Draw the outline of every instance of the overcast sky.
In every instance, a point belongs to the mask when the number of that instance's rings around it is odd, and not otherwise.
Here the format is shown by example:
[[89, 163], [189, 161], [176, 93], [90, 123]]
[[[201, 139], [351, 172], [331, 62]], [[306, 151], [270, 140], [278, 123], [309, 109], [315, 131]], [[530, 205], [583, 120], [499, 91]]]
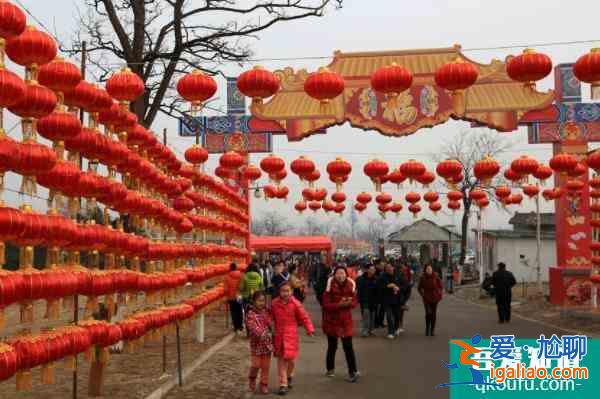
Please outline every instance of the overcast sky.
[[[523, 0], [487, 1], [463, 0], [444, 1], [436, 0], [405, 1], [399, 0], [346, 0], [343, 10], [330, 10], [325, 17], [279, 25], [261, 34], [259, 39], [252, 43], [256, 58], [323, 56], [331, 55], [334, 50], [351, 51], [389, 50], [446, 47], [458, 43], [465, 49], [600, 39], [597, 20], [600, 13], [600, 1]], [[327, 135], [314, 136], [299, 143], [289, 143], [283, 135], [274, 140], [275, 152], [285, 157], [288, 162], [305, 153], [317, 162], [323, 172], [327, 162], [339, 154], [353, 164], [354, 172], [345, 190], [350, 197], [363, 190], [372, 190], [371, 184], [362, 174], [362, 165], [374, 155], [384, 159], [394, 166], [410, 158], [419, 158], [434, 168], [429, 156], [439, 148], [440, 141], [450, 140], [462, 130], [468, 129], [468, 123], [450, 122], [444, 125], [419, 131], [414, 135], [403, 138], [387, 138], [373, 131], [365, 132], [346, 125], [329, 129]], [[56, 29], [61, 40], [71, 40], [75, 19], [75, 4], [83, 4], [82, 0], [19, 0], [46, 25]], [[528, 154], [547, 161], [552, 155], [549, 145], [527, 145], [526, 131], [522, 129], [513, 133], [503, 134], [516, 143], [511, 151], [503, 154], [500, 160], [506, 163], [522, 154]], [[293, 203], [299, 199], [300, 183], [294, 175], [286, 181], [292, 192], [288, 203], [255, 201], [252, 211], [259, 213], [272, 208], [286, 212], [300, 224], [302, 220], [293, 215]], [[551, 56], [554, 63], [572, 62], [592, 46], [592, 44], [535, 47]], [[152, 128], [158, 132], [168, 127], [170, 143], [180, 151], [192, 144], [192, 140], [177, 138], [177, 121], [161, 117]], [[519, 53], [521, 48], [487, 51], [464, 51], [467, 55], [477, 61], [487, 63], [493, 58], [503, 59], [506, 55]], [[288, 66], [313, 70], [328, 61], [295, 61], [265, 62], [263, 66], [272, 69]], [[494, 209], [486, 211], [485, 225], [490, 227], [505, 225], [510, 215]], [[230, 63], [223, 70], [230, 75], [237, 75], [244, 69]], [[457, 223], [459, 217], [437, 216], [440, 224]], [[547, 79], [537, 87], [543, 89], [552, 88], [552, 79]], [[398, 223], [408, 223], [412, 218], [405, 212]], [[399, 199], [399, 193], [390, 186], [388, 191]], [[253, 155], [253, 161], [257, 164], [262, 155]], [[373, 205], [367, 215], [376, 216]], [[524, 209], [533, 210], [532, 204], [524, 204]], [[224, 84], [220, 81], [220, 89], [224, 95]], [[331, 191], [334, 187], [327, 182], [326, 187]], [[432, 217], [428, 212], [423, 212], [424, 217]]]

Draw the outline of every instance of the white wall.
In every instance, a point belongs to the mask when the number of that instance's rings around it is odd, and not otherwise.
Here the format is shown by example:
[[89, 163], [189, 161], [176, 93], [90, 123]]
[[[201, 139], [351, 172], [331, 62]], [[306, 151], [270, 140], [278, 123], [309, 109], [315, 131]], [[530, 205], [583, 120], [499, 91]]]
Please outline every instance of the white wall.
[[[496, 249], [495, 253], [497, 262], [503, 262], [507, 265], [507, 269], [513, 273], [518, 282], [524, 281], [533, 282], [537, 281], [536, 258], [536, 240], [527, 238], [511, 239], [501, 238], [496, 241]], [[554, 240], [541, 240], [541, 275], [542, 281], [548, 281], [548, 268], [556, 265], [556, 246]], [[519, 255], [524, 255], [525, 259], [521, 260]]]

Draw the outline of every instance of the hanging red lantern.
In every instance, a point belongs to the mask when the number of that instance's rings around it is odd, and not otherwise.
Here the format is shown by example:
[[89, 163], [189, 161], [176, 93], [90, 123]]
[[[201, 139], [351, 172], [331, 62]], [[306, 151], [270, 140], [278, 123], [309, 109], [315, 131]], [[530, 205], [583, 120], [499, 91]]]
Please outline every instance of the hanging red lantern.
[[346, 208], [345, 204], [341, 203], [337, 203], [335, 206], [334, 212], [335, 212], [341, 215], [344, 212]]
[[268, 185], [263, 188], [265, 199], [270, 199], [275, 198], [277, 197], [278, 189], [278, 188], [272, 185]]
[[60, 141], [64, 141], [75, 137], [81, 132], [82, 126], [79, 118], [75, 115], [69, 112], [56, 111], [49, 115], [42, 118], [37, 121], [37, 130], [40, 135], [47, 139], [55, 142]]
[[22, 101], [25, 96], [27, 88], [24, 82], [19, 76], [12, 72], [0, 67], [0, 108], [6, 108], [14, 105]]
[[450, 209], [454, 212], [460, 209], [461, 207], [461, 203], [458, 201], [449, 201], [447, 205], [449, 209]]
[[38, 82], [42, 85], [47, 87], [58, 93], [63, 93], [71, 91], [82, 81], [82, 75], [79, 69], [74, 64], [59, 57], [40, 68], [38, 74]]
[[531, 175], [538, 169], [539, 165], [538, 161], [525, 155], [523, 155], [517, 159], [512, 161], [511, 165], [511, 169], [518, 174], [522, 176], [526, 176]]
[[379, 204], [378, 207], [378, 209], [382, 216], [383, 217], [385, 218], [385, 214], [390, 211], [390, 207], [391, 208], [389, 204]]
[[315, 190], [314, 191], [313, 201], [324, 201], [326, 197], [328, 192], [327, 191], [325, 188], [319, 188]]
[[595, 48], [586, 54], [578, 58], [573, 68], [573, 73], [580, 81], [591, 84], [593, 90], [600, 85], [600, 48]]
[[366, 210], [367, 207], [368, 206], [363, 203], [359, 203], [361, 202], [354, 204], [354, 208], [357, 212], [361, 213]]
[[442, 208], [442, 207], [441, 203], [437, 202], [431, 202], [429, 205], [429, 209], [435, 214], [441, 210]]
[[497, 175], [500, 170], [500, 166], [498, 162], [492, 158], [488, 156], [476, 162], [473, 168], [474, 175], [480, 181], [483, 186], [489, 186], [493, 178]]
[[313, 201], [315, 196], [315, 190], [312, 188], [305, 188], [302, 192], [302, 196], [305, 201]]
[[305, 176], [311, 173], [315, 170], [315, 165], [313, 161], [304, 156], [301, 156], [290, 163], [290, 170], [300, 178], [300, 180], [304, 180], [304, 176]]
[[276, 94], [280, 86], [280, 80], [276, 75], [260, 66], [255, 66], [253, 69], [240, 74], [237, 80], [237, 86], [240, 92], [246, 96], [252, 98], [253, 105], [260, 106], [264, 99], [268, 98]]
[[595, 150], [588, 155], [586, 159], [586, 163], [589, 168], [593, 169], [596, 173], [600, 173], [600, 151], [596, 150]]
[[270, 155], [262, 159], [260, 163], [260, 167], [265, 173], [269, 175], [273, 175], [279, 172], [285, 168], [285, 163], [283, 159], [271, 153]]
[[523, 176], [516, 172], [511, 168], [507, 168], [504, 173], [504, 177], [508, 180], [514, 183], [517, 183], [523, 180]]
[[479, 189], [475, 188], [469, 192], [469, 198], [474, 201], [476, 202], [479, 201], [484, 198], [487, 198], [487, 194], [483, 191]]
[[208, 160], [209, 154], [206, 149], [199, 145], [194, 145], [186, 150], [184, 154], [185, 160], [193, 165], [200, 165], [204, 163]]
[[377, 159], [375, 159], [368, 162], [363, 168], [364, 174], [370, 178], [374, 182], [376, 191], [381, 192], [382, 179], [387, 175], [389, 171], [389, 167], [387, 163]]
[[270, 174], [269, 177], [271, 180], [277, 184], [280, 184], [287, 176], [287, 171], [284, 169], [281, 170], [273, 174]]
[[277, 190], [276, 197], [279, 199], [287, 199], [287, 197], [289, 194], [289, 189], [285, 186], [279, 186]]
[[334, 211], [335, 211], [336, 208], [336, 204], [334, 202], [327, 200], [328, 201], [323, 201], [322, 205], [322, 209], [327, 213]]
[[498, 186], [500, 187], [496, 187], [495, 192], [496, 197], [500, 200], [504, 199], [510, 196], [511, 195], [511, 191], [510, 187], [506, 186]]
[[106, 90], [111, 96], [122, 104], [127, 104], [136, 100], [144, 93], [145, 89], [144, 81], [135, 73], [128, 68], [124, 67], [120, 71], [113, 74], [108, 80], [106, 84]]
[[305, 180], [309, 182], [309, 187], [313, 187], [315, 182], [319, 180], [321, 175], [319, 171], [316, 168], [313, 172], [305, 176], [304, 177]]
[[440, 162], [436, 167], [436, 172], [439, 176], [448, 181], [457, 176], [461, 174], [463, 169], [462, 164], [457, 160], [451, 159], [447, 159]]
[[338, 203], [342, 203], [346, 201], [346, 195], [342, 192], [336, 192], [332, 194], [331, 198], [333, 202]]
[[217, 85], [215, 81], [212, 77], [205, 74], [199, 70], [194, 70], [193, 72], [189, 73], [179, 80], [177, 84], [177, 91], [182, 98], [191, 103], [192, 107], [192, 114], [201, 109], [204, 102], [213, 97], [217, 90]]
[[90, 83], [82, 80], [77, 86], [71, 90], [64, 93], [64, 102], [67, 106], [82, 109], [86, 109], [96, 101], [96, 97], [99, 93], [96, 87]]
[[506, 64], [506, 71], [510, 78], [516, 81], [524, 83], [526, 87], [535, 88], [535, 82], [544, 78], [550, 74], [552, 70], [552, 61], [547, 55], [535, 52], [533, 49], [525, 49], [521, 55], [509, 58]]
[[27, 84], [25, 94], [21, 101], [8, 108], [12, 113], [22, 118], [28, 118], [39, 119], [52, 113], [56, 107], [57, 102], [57, 98], [53, 91], [34, 82], [33, 83]]
[[370, 194], [365, 192], [361, 192], [361, 193], [357, 195], [356, 200], [359, 203], [366, 205], [372, 201], [372, 197]]
[[421, 199], [421, 195], [415, 192], [410, 192], [405, 195], [405, 200], [410, 203], [413, 204], [414, 204], [420, 201]]
[[242, 168], [242, 177], [246, 180], [250, 182], [254, 182], [260, 178], [262, 174], [261, 170], [253, 164], [250, 164]]
[[51, 36], [44, 32], [37, 30], [34, 26], [29, 26], [18, 36], [10, 38], [6, 41], [6, 53], [13, 62], [22, 66], [41, 66], [55, 59], [58, 49], [55, 41]]
[[510, 195], [510, 203], [513, 204], [518, 205], [522, 203], [523, 199], [523, 195], [519, 193], [515, 193]]
[[460, 117], [464, 115], [466, 108], [464, 90], [472, 86], [477, 81], [478, 75], [478, 69], [471, 63], [458, 58], [453, 61], [445, 64], [438, 68], [435, 73], [435, 81], [438, 86], [451, 92], [453, 108], [455, 114]]
[[321, 202], [313, 201], [309, 203], [309, 207], [312, 211], [316, 213], [318, 210], [322, 208], [322, 206]]
[[551, 189], [547, 189], [543, 190], [542, 195], [545, 200], [548, 201], [556, 199], [560, 197], [560, 192], [553, 188]]
[[215, 175], [220, 178], [224, 180], [229, 180], [234, 179], [234, 174], [232, 170], [228, 168], [225, 168], [221, 166], [217, 166], [215, 169]]
[[235, 151], [229, 151], [220, 156], [219, 164], [224, 168], [235, 170], [239, 169], [245, 162], [244, 156]]
[[529, 185], [524, 185], [522, 188], [524, 194], [531, 198], [532, 198], [538, 195], [540, 190], [539, 191], [539, 186], [527, 184]]
[[305, 81], [304, 86], [304, 91], [311, 97], [321, 102], [321, 104], [327, 104], [330, 100], [334, 99], [343, 93], [345, 86], [344, 78], [337, 73], [330, 71], [327, 67], [322, 67], [316, 72], [309, 75]]
[[425, 193], [423, 197], [424, 200], [429, 203], [437, 202], [439, 199], [439, 194], [435, 192], [430, 191], [430, 192]]
[[418, 180], [426, 172], [426, 168], [424, 164], [413, 159], [401, 164], [400, 167], [401, 172], [408, 178], [411, 183], [415, 180]]
[[416, 218], [421, 211], [422, 209], [420, 205], [415, 203], [416, 204], [413, 204], [409, 205], [408, 209], [412, 214], [413, 212], [413, 217]]
[[403, 207], [403, 205], [402, 204], [398, 202], [393, 202], [395, 203], [392, 203], [389, 209], [389, 210], [397, 215], [402, 211]]
[[560, 153], [553, 156], [548, 165], [553, 169], [555, 173], [559, 173], [565, 175], [570, 171], [576, 167], [578, 162], [576, 157], [574, 155], [566, 153]]
[[380, 67], [371, 75], [371, 87], [377, 92], [387, 95], [395, 96], [407, 90], [411, 87], [413, 79], [411, 72], [407, 69], [399, 65], [392, 63], [391, 65]]
[[453, 201], [457, 202], [462, 200], [463, 199], [463, 195], [462, 192], [458, 191], [451, 191], [447, 193], [447, 197], [449, 201]]
[[307, 208], [306, 202], [302, 201], [299, 202], [294, 205], [295, 209], [295, 210], [302, 214]]
[[575, 168], [572, 169], [566, 174], [570, 177], [574, 177], [574, 178], [582, 176], [586, 174], [587, 172], [587, 166], [580, 162], [579, 161], [575, 167]]
[[537, 179], [543, 184], [546, 180], [552, 176], [553, 172], [553, 170], [549, 167], [545, 165], [541, 164], [540, 164], [536, 171], [532, 175]]
[[475, 202], [476, 206], [478, 207], [482, 210], [488, 207], [490, 203], [489, 199], [486, 197], [483, 198]]
[[582, 181], [577, 179], [571, 179], [566, 182], [566, 187], [568, 191], [572, 193], [579, 192], [583, 190], [586, 184]]
[[401, 172], [399, 168], [398, 168], [388, 174], [386, 180], [390, 182], [391, 183], [396, 184], [397, 188], [400, 188], [403, 182], [406, 180], [406, 176]]
[[0, 2], [0, 38], [7, 39], [21, 35], [24, 31], [26, 27], [26, 15], [20, 8], [9, 2], [4, 0]]
[[326, 169], [331, 181], [335, 182], [337, 191], [341, 190], [344, 180], [348, 178], [352, 170], [352, 167], [350, 163], [339, 157], [334, 160], [328, 163]]
[[594, 189], [600, 189], [600, 176], [594, 176], [594, 177], [590, 179], [588, 183], [590, 187], [591, 187]]
[[386, 205], [392, 202], [393, 199], [391, 195], [387, 193], [379, 193], [375, 198], [375, 202], [376, 200], [377, 204], [382, 205], [382, 204]]
[[435, 176], [432, 172], [426, 171], [421, 175], [420, 175], [416, 180], [423, 185], [424, 188], [428, 188], [430, 184], [434, 182], [435, 180]]

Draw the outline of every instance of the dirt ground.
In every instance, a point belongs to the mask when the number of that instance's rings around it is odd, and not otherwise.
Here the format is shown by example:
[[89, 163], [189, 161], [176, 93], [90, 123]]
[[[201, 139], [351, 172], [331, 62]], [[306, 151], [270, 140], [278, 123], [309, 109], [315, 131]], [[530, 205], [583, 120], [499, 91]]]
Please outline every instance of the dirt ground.
[[[565, 315], [566, 308], [559, 306], [550, 304], [543, 295], [537, 294], [537, 289], [535, 284], [524, 285], [519, 284], [513, 288], [513, 295], [512, 312], [524, 317], [555, 325], [570, 330], [596, 336], [600, 335], [600, 322], [597, 317], [595, 321]], [[456, 290], [456, 296], [485, 306], [489, 306], [491, 310], [495, 310], [495, 300], [483, 294], [483, 291], [477, 286], [470, 287], [462, 287]], [[577, 309], [586, 312], [590, 309]], [[544, 287], [544, 293], [548, 288]]]
[[[100, 398], [123, 399], [138, 399], [143, 398], [160, 386], [165, 380], [162, 371], [162, 338], [155, 342], [148, 342], [141, 348], [132, 353], [112, 354], [105, 372], [104, 395]], [[40, 368], [33, 370], [33, 390], [17, 392], [15, 388], [15, 377], [7, 381], [0, 383], [0, 399], [63, 399], [72, 398], [73, 373], [64, 368], [60, 362], [55, 369], [55, 383], [51, 385], [42, 385]], [[226, 327], [225, 314], [221, 309], [206, 317], [205, 344], [200, 344], [195, 341], [193, 334], [193, 327], [181, 328], [182, 363], [184, 367], [190, 364], [196, 359], [208, 348], [213, 345], [230, 332]], [[87, 398], [89, 369], [89, 363], [80, 354], [78, 373], [78, 398]], [[177, 373], [176, 343], [175, 334], [167, 336], [167, 374], [173, 377]]]

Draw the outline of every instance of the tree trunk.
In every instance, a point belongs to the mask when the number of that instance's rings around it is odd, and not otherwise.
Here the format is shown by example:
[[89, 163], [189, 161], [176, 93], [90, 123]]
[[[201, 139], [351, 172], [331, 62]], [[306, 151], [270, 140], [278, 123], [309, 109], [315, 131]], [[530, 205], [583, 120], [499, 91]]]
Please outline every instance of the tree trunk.
[[462, 217], [461, 230], [461, 243], [459, 264], [462, 265], [464, 264], [466, 256], [467, 245], [468, 239], [468, 229], [469, 225], [470, 211], [471, 201], [467, 199], [463, 200], [464, 212]]

